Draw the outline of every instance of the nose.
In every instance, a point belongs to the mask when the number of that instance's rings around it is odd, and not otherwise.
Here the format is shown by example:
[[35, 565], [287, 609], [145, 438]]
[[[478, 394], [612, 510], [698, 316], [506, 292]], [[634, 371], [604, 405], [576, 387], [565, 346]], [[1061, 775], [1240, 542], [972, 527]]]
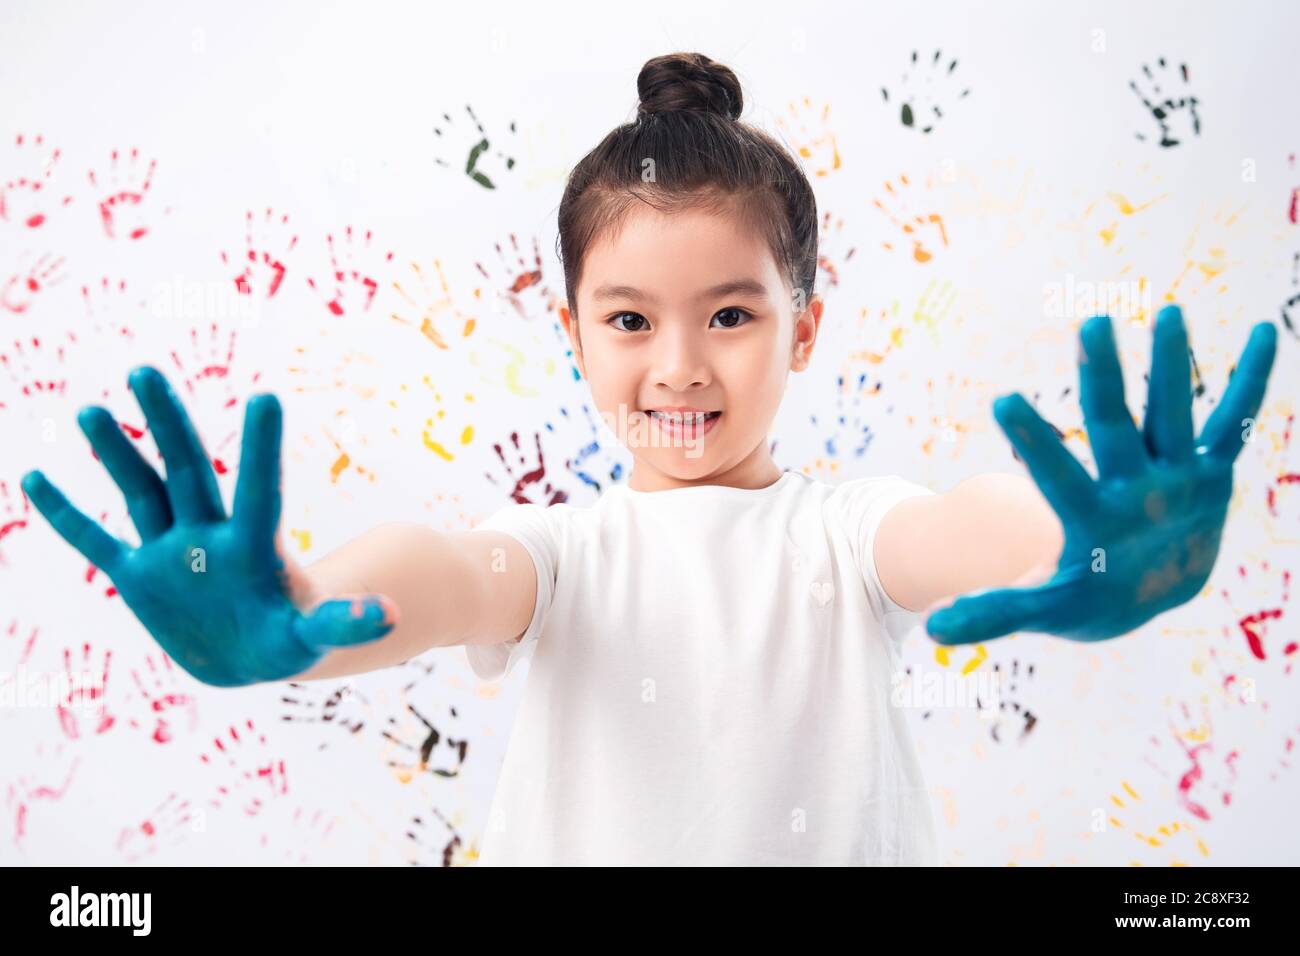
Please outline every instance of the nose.
[[665, 329], [656, 337], [651, 375], [655, 385], [675, 393], [683, 393], [691, 389], [707, 386], [711, 380], [704, 341], [691, 330], [683, 327], [685, 323], [664, 323]]

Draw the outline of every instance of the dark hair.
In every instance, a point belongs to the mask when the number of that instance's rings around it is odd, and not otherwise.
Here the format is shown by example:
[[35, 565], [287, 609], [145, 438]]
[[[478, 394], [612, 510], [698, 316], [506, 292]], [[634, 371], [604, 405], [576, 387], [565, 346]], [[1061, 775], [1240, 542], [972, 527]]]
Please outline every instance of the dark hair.
[[[792, 154], [770, 135], [738, 119], [744, 106], [740, 84], [732, 70], [699, 53], [675, 53], [647, 60], [636, 79], [640, 98], [636, 121], [615, 128], [572, 169], [558, 211], [558, 251], [564, 268], [567, 303], [572, 316], [577, 317], [577, 289], [586, 250], [605, 229], [618, 226], [634, 204], [641, 201], [664, 213], [693, 208], [737, 211], [764, 236], [792, 290], [802, 290], [805, 303], [812, 297], [817, 265], [817, 209], [812, 188]], [[647, 160], [653, 160], [653, 181], [643, 178]]]

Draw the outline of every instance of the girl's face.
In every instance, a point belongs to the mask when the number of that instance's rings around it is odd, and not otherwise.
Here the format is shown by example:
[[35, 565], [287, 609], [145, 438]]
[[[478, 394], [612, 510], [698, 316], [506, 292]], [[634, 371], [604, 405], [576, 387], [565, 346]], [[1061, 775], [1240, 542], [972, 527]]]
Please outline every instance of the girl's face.
[[[768, 449], [768, 432], [784, 392], [789, 371], [807, 368], [823, 308], [817, 296], [800, 311], [763, 238], [735, 217], [697, 209], [667, 215], [640, 204], [626, 218], [621, 228], [597, 238], [587, 250], [577, 294], [578, 324], [561, 309], [580, 372], [589, 383], [598, 412], [636, 459], [628, 487], [647, 492], [702, 483], [763, 488], [780, 476]], [[710, 413], [701, 423], [667, 421], [661, 413], [684, 410]]]

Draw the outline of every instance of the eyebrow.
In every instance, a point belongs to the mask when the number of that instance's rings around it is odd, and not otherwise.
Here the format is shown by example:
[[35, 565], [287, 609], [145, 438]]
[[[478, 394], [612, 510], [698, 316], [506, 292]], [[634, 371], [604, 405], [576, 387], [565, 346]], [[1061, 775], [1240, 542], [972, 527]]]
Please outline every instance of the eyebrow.
[[[703, 291], [696, 296], [696, 301], [702, 301], [729, 296], [739, 296], [757, 299], [767, 297], [767, 288], [760, 282], [750, 278], [741, 278], [722, 283]], [[642, 301], [658, 305], [658, 300], [655, 296], [627, 285], [606, 284], [599, 287], [593, 292], [593, 300], [626, 299]]]

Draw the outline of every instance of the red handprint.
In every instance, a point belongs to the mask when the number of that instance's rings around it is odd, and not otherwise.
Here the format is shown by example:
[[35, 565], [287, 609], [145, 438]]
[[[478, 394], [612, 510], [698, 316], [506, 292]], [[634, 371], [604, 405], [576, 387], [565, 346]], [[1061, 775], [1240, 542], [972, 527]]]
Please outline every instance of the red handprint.
[[[542, 450], [540, 433], [536, 433], [537, 465], [517, 476], [506, 456], [500, 443], [495, 443], [493, 447], [507, 475], [513, 482], [510, 492], [511, 499], [519, 503], [539, 503], [547, 506], [568, 501], [568, 496], [565, 491], [554, 488], [546, 477], [546, 468]], [[521, 467], [527, 467], [525, 456], [521, 449], [518, 432], [511, 432], [510, 439]], [[498, 485], [497, 479], [488, 473], [488, 480]]]
[[283, 241], [289, 231], [287, 214], [278, 215], [268, 206], [259, 226], [255, 224], [255, 217], [250, 209], [246, 214], [245, 227], [245, 251], [232, 259], [224, 250], [220, 254], [222, 262], [240, 271], [233, 277], [238, 293], [245, 295], [256, 294], [271, 299], [280, 288], [287, 270], [286, 260], [297, 244], [298, 235], [290, 235], [287, 242]]
[[373, 273], [380, 271], [393, 257], [392, 251], [382, 254], [371, 250], [372, 234], [368, 229], [359, 240], [355, 240], [353, 226], [347, 225], [342, 241], [337, 243], [333, 234], [327, 235], [333, 286], [332, 291], [324, 291], [312, 277], [307, 279], [308, 285], [321, 295], [332, 315], [341, 316], [347, 313], [368, 310], [378, 290], [379, 281]]
[[[1292, 457], [1291, 445], [1295, 420], [1295, 416], [1293, 412], [1287, 417], [1277, 456], [1280, 460], [1275, 467], [1278, 476], [1271, 482], [1266, 490], [1266, 502], [1270, 515], [1277, 517], [1279, 496], [1290, 494], [1290, 486], [1300, 484], [1300, 465], [1295, 462]], [[1300, 254], [1296, 254], [1299, 261]]]
[[[1291, 189], [1288, 213], [1289, 222], [1293, 225], [1300, 224], [1300, 186], [1296, 186]], [[1294, 174], [1296, 167], [1296, 153], [1291, 153], [1288, 159], [1289, 167]]]
[[[1241, 614], [1227, 588], [1221, 589], [1221, 595], [1238, 616], [1236, 625], [1254, 657], [1259, 660], [1266, 660], [1270, 651], [1287, 662], [1285, 670], [1288, 674], [1299, 646], [1294, 638], [1282, 633], [1282, 644], [1265, 647], [1269, 629], [1268, 622], [1282, 619], [1288, 601], [1291, 576], [1290, 571], [1282, 569], [1277, 586], [1280, 596], [1275, 604], [1272, 600], [1264, 607], [1255, 606], [1255, 610]], [[1249, 577], [1245, 565], [1238, 565], [1237, 574], [1240, 582], [1247, 582]], [[1267, 561], [1260, 561], [1260, 570], [1266, 575], [1275, 575]]]
[[7, 482], [0, 480], [0, 564], [6, 564], [2, 544], [7, 537], [28, 527], [31, 510], [30, 502], [21, 486], [17, 486], [17, 497], [13, 495]]
[[174, 845], [182, 841], [189, 829], [194, 816], [190, 803], [173, 792], [142, 821], [120, 831], [115, 848], [126, 857], [128, 862], [136, 862], [155, 853], [162, 844]]
[[71, 739], [79, 739], [81, 728], [76, 714], [81, 711], [89, 711], [95, 735], [103, 734], [114, 726], [116, 719], [107, 710], [105, 697], [112, 651], [104, 651], [102, 667], [97, 674], [91, 667], [91, 646], [89, 642], [83, 643], [79, 670], [74, 671], [71, 649], [64, 648], [64, 668], [67, 684], [57, 708], [60, 725], [65, 735]]
[[[20, 845], [26, 833], [30, 811], [37, 801], [57, 801], [63, 798], [70, 786], [80, 759], [78, 756], [72, 760], [61, 786], [50, 783], [38, 783], [28, 776], [21, 776], [7, 786], [6, 806], [13, 822], [15, 844]], [[42, 769], [45, 773], [45, 779], [51, 778], [54, 769], [48, 765], [61, 756], [62, 746], [57, 747], [53, 754], [47, 754], [45, 747], [42, 743], [37, 749], [37, 756], [43, 765]]]
[[196, 420], [211, 428], [220, 428], [219, 437], [210, 437], [204, 440], [218, 477], [231, 474], [226, 448], [237, 448], [237, 418], [240, 397], [252, 391], [260, 379], [260, 371], [249, 371], [246, 363], [240, 364], [235, 361], [238, 332], [211, 321], [204, 336], [193, 326], [189, 331], [189, 355], [184, 361], [176, 349], [170, 352], [176, 370], [189, 396]]
[[284, 849], [284, 859], [293, 864], [306, 865], [316, 857], [315, 851], [319, 851], [328, 841], [339, 820], [338, 816], [328, 815], [319, 808], [309, 812], [301, 807], [296, 807], [292, 813], [289, 827], [277, 828], [276, 843], [288, 843], [293, 845]]
[[137, 669], [132, 669], [131, 674], [139, 697], [149, 709], [152, 727], [143, 726], [133, 718], [128, 721], [132, 729], [146, 729], [155, 743], [164, 744], [173, 741], [173, 733], [167, 715], [176, 708], [183, 708], [188, 714], [188, 730], [192, 732], [198, 724], [197, 703], [193, 697], [180, 693], [176, 671], [169, 657], [165, 653], [161, 655], [162, 666], [156, 665], [152, 656], [146, 655], [144, 675]]
[[[480, 262], [475, 262], [476, 270], [494, 286], [492, 301], [494, 311], [502, 301], [507, 302], [522, 319], [530, 319], [541, 313], [555, 311], [559, 300], [543, 281], [543, 264], [538, 237], [532, 236], [532, 255], [530, 260], [521, 248], [517, 235], [512, 233], [508, 235], [509, 253], [500, 241], [493, 244], [500, 264], [495, 275]], [[525, 297], [533, 301], [526, 303]], [[475, 290], [476, 298], [480, 290]]]
[[[241, 727], [230, 726], [225, 735], [213, 739], [214, 754], [202, 753], [199, 761], [210, 766], [224, 761], [226, 768], [234, 771], [233, 779], [217, 785], [209, 802], [214, 807], [220, 809], [226, 800], [240, 800], [243, 812], [249, 816], [256, 816], [265, 806], [263, 796], [269, 799], [288, 793], [284, 760], [266, 757], [266, 738], [255, 728], [251, 719], [245, 721]], [[250, 783], [257, 785], [257, 791], [251, 795], [240, 792]]]
[[63, 269], [65, 258], [56, 258], [51, 254], [44, 254], [34, 264], [25, 270], [20, 266], [19, 270], [8, 277], [0, 287], [0, 309], [17, 314], [26, 312], [40, 293], [63, 280], [65, 276]]
[[0, 220], [29, 228], [37, 228], [47, 221], [49, 210], [55, 206], [65, 206], [73, 200], [70, 194], [58, 200], [54, 170], [61, 154], [60, 149], [47, 147], [41, 135], [30, 137], [19, 134], [16, 139], [16, 148], [19, 155], [15, 164], [28, 172], [11, 178], [0, 187]]
[[89, 172], [89, 182], [98, 189], [106, 190], [98, 204], [101, 219], [106, 235], [110, 238], [125, 237], [136, 241], [148, 233], [148, 229], [141, 217], [141, 208], [147, 197], [157, 165], [157, 159], [149, 160], [147, 166], [142, 169], [138, 148], [133, 148], [125, 157], [116, 148], [111, 152], [110, 165], [106, 182], [101, 185], [100, 178], [92, 168]]
[[[26, 340], [15, 340], [11, 347], [0, 353], [0, 364], [14, 389], [25, 399], [64, 394], [68, 383], [65, 364], [67, 350], [79, 344], [74, 332], [65, 332], [67, 342], [60, 342], [52, 347], [43, 343], [39, 337], [33, 336]], [[10, 407], [5, 401], [0, 400], [0, 410]]]
[[98, 283], [92, 282], [81, 287], [82, 297], [88, 319], [98, 333], [123, 338], [134, 339], [134, 332], [124, 320], [128, 314], [144, 314], [147, 307], [143, 299], [129, 301], [129, 295], [125, 279], [112, 280], [102, 276]]
[[1192, 720], [1190, 708], [1185, 702], [1180, 702], [1182, 731], [1170, 720], [1170, 735], [1182, 751], [1184, 768], [1178, 774], [1178, 800], [1184, 809], [1201, 820], [1210, 821], [1208, 791], [1218, 791], [1217, 801], [1225, 807], [1231, 805], [1233, 785], [1237, 777], [1236, 763], [1240, 755], [1235, 748], [1228, 750], [1221, 760], [1210, 761], [1210, 757], [1215, 751], [1212, 728], [1208, 708], [1202, 703], [1203, 723], [1186, 723]]
[[39, 627], [34, 626], [26, 637], [22, 637], [16, 617], [9, 623], [6, 633], [7, 640], [21, 641], [22, 649], [17, 660], [17, 666], [22, 666], [29, 659], [39, 633]]

